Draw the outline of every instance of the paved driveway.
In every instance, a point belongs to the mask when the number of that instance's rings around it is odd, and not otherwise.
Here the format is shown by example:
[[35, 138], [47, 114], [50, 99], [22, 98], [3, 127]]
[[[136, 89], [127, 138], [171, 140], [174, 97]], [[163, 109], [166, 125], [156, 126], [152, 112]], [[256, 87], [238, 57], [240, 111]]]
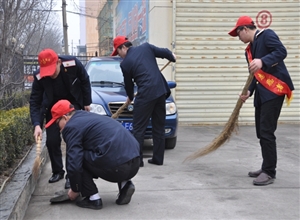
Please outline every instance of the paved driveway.
[[259, 144], [255, 136], [254, 126], [240, 126], [238, 134], [233, 135], [231, 139], [216, 151], [208, 155], [189, 163], [183, 163], [184, 158], [212, 141], [221, 131], [223, 127], [215, 126], [188, 127], [180, 126], [178, 134], [178, 142], [175, 150], [167, 150], [165, 154], [165, 164], [161, 166], [152, 165], [147, 163], [147, 156], [151, 158], [151, 150], [145, 150], [145, 167], [141, 168], [137, 176], [133, 179], [136, 189], [130, 204], [122, 206], [115, 205], [115, 200], [118, 192], [117, 184], [106, 182], [100, 179], [95, 180], [103, 201], [103, 210], [93, 210], [80, 208], [71, 202], [61, 204], [51, 205], [49, 200], [55, 192], [64, 188], [64, 180], [49, 185], [47, 180], [51, 177], [50, 162], [46, 164], [31, 199], [24, 219], [32, 220], [61, 219], [181, 219], [239, 219], [251, 219], [255, 220], [272, 219], [298, 220], [300, 216], [299, 211], [299, 125], [280, 124], [276, 133], [278, 149], [278, 161], [277, 178], [274, 184], [266, 186], [255, 186], [251, 184], [253, 179], [247, 176], [248, 171], [260, 168], [261, 162], [261, 156]]

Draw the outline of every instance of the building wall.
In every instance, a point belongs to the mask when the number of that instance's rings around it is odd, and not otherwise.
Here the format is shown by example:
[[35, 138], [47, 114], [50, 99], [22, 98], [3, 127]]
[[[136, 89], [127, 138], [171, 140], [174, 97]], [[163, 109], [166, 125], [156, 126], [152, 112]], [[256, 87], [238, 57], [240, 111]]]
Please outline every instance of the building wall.
[[[285, 62], [295, 85], [294, 99], [289, 107], [284, 104], [279, 122], [300, 123], [300, 112], [299, 107], [300, 103], [299, 92], [300, 83], [299, 66], [299, 35], [300, 31], [299, 22], [299, 15], [300, 11], [299, 0], [268, 0], [264, 1], [250, 0], [175, 0], [171, 1], [165, 0], [149, 1], [149, 43], [162, 47], [167, 47], [177, 55], [177, 62], [170, 65], [162, 72], [167, 80], [176, 80], [177, 86], [172, 92], [177, 104], [179, 115], [179, 123], [190, 125], [216, 124], [221, 125], [227, 122], [235, 107], [248, 76], [247, 65], [244, 54], [245, 45], [236, 38], [231, 37], [227, 34], [234, 26], [239, 16], [244, 15], [251, 16], [260, 29], [265, 28], [271, 28], [276, 32], [287, 49], [288, 55]], [[254, 115], [253, 98], [250, 98], [243, 106], [239, 114], [239, 124], [254, 124]], [[158, 58], [158, 63], [161, 68], [167, 61]], [[114, 0], [114, 9], [118, 6], [119, 0]], [[114, 37], [116, 34], [116, 27], [114, 27]]]
[[97, 0], [99, 1], [91, 0], [85, 0], [85, 14], [87, 15], [85, 20], [86, 26], [86, 39], [87, 55], [95, 55], [96, 51], [99, 56], [99, 45], [98, 38], [99, 40], [98, 33], [98, 25], [97, 18], [103, 6], [106, 2], [106, 0]]
[[[81, 17], [80, 15], [80, 44], [78, 45], [86, 45], [86, 17], [82, 15]], [[85, 1], [79, 1], [79, 6], [81, 10], [80, 13], [82, 14], [86, 14], [85, 5]]]
[[[171, 50], [173, 49], [172, 43], [172, 39], [173, 33], [172, 34], [173, 19], [172, 2], [168, 0], [153, 1], [145, 0], [131, 0], [131, 2], [138, 2], [138, 5], [144, 5], [140, 8], [148, 8], [146, 21], [148, 22], [147, 27], [147, 34], [146, 32], [145, 37], [146, 41], [159, 47], [167, 48]], [[126, 0], [114, 0], [113, 3], [112, 10], [114, 17], [114, 22], [113, 33], [114, 37], [119, 34], [118, 31], [123, 35], [125, 35], [122, 29], [118, 26], [120, 22], [120, 17], [124, 17], [124, 15], [121, 16], [116, 14], [118, 11], [118, 7], [120, 3], [126, 2]], [[162, 72], [166, 79], [169, 80], [175, 79], [174, 78], [173, 64], [169, 64]], [[157, 59], [158, 64], [161, 70], [168, 61], [164, 59]], [[140, 41], [129, 39], [135, 44]], [[141, 9], [138, 12], [140, 17]], [[141, 40], [140, 43], [144, 43], [144, 40]], [[175, 93], [175, 90], [171, 92]]]
[[98, 16], [98, 33], [99, 41], [98, 39], [99, 44], [99, 48], [100, 56], [106, 56], [110, 55], [113, 50], [113, 45], [112, 41], [113, 39], [113, 24], [112, 5], [112, 1], [107, 1], [103, 6]]
[[[162, 0], [160, 1], [149, 1], [149, 43], [156, 45], [156, 46], [170, 49], [172, 52], [173, 48], [173, 17], [172, 2], [167, 0]], [[162, 72], [167, 80], [174, 80], [174, 75], [173, 68], [175, 64], [170, 63]], [[160, 69], [169, 61], [164, 59], [157, 59], [158, 64]], [[172, 91], [173, 95], [176, 90]]]

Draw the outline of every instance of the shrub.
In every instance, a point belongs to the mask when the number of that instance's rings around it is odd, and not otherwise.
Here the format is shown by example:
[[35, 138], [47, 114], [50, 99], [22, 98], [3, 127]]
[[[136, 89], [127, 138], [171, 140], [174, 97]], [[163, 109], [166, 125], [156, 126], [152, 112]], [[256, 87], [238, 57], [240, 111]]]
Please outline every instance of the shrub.
[[11, 166], [18, 157], [22, 156], [23, 150], [25, 146], [31, 145], [34, 141], [32, 127], [30, 120], [29, 111], [29, 106], [24, 106], [26, 107], [17, 108], [7, 111], [0, 111], [0, 173], [6, 168]]

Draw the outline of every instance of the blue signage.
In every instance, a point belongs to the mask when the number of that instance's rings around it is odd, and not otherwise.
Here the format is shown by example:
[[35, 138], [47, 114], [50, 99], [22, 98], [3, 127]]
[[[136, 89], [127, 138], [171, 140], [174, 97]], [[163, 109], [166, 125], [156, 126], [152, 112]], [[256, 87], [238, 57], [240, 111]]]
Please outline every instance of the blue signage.
[[116, 35], [122, 35], [127, 37], [132, 42], [135, 47], [143, 43], [148, 42], [148, 18], [149, 4], [149, 0], [120, 0], [118, 5], [116, 8]]

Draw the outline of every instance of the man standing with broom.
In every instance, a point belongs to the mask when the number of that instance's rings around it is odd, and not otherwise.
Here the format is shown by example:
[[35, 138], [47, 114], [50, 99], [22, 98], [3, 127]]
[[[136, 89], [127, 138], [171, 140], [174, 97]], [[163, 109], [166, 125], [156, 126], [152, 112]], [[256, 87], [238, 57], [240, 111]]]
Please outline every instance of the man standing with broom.
[[249, 73], [255, 75], [246, 95], [239, 96], [244, 102], [255, 92], [254, 98], [255, 116], [256, 133], [260, 143], [263, 161], [260, 169], [256, 171], [252, 171], [247, 174], [251, 177], [256, 177], [253, 182], [254, 185], [267, 185], [273, 183], [276, 176], [277, 154], [275, 133], [285, 95], [287, 98], [288, 105], [292, 98], [292, 91], [294, 87], [284, 61], [287, 55], [286, 49], [274, 31], [270, 29], [257, 30], [255, 25], [251, 18], [247, 16], [243, 16], [238, 19], [234, 28], [228, 34], [234, 37], [238, 36], [241, 41], [248, 44], [245, 54], [249, 67]]
[[134, 103], [133, 126], [133, 134], [139, 143], [140, 145], [140, 166], [144, 167], [143, 156], [144, 135], [150, 118], [151, 118], [153, 138], [153, 154], [152, 159], [148, 159], [148, 163], [156, 165], [163, 165], [165, 146], [165, 132], [164, 127], [166, 114], [165, 101], [171, 93], [170, 89], [164, 77], [158, 67], [156, 58], [165, 58], [172, 62], [176, 62], [176, 56], [169, 49], [157, 47], [148, 43], [145, 43], [139, 46], [133, 47], [132, 43], [124, 36], [118, 36], [113, 40], [114, 50], [112, 56], [118, 55], [123, 58], [123, 60], [120, 65], [123, 73], [126, 93], [128, 97], [126, 103], [128, 104], [132, 102], [134, 97], [134, 81], [138, 88], [138, 91]]

